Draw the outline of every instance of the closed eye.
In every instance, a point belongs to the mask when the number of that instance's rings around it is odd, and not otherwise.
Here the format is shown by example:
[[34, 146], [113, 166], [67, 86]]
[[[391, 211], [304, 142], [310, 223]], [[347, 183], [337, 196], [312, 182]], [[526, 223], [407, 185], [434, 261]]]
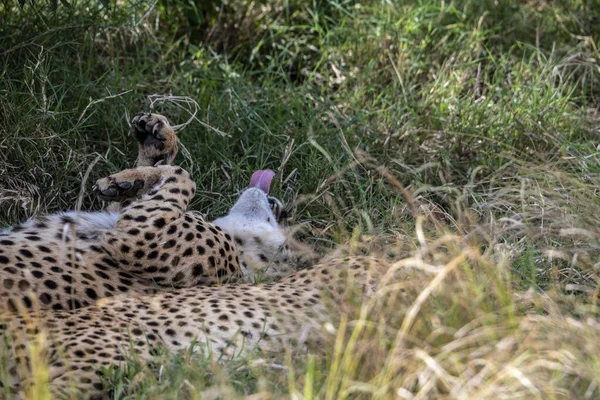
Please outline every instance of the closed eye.
[[270, 196], [268, 196], [268, 200], [269, 206], [275, 217], [277, 222], [280, 223], [286, 219], [287, 219], [288, 215], [288, 213], [283, 209], [283, 205], [282, 204], [277, 198]]

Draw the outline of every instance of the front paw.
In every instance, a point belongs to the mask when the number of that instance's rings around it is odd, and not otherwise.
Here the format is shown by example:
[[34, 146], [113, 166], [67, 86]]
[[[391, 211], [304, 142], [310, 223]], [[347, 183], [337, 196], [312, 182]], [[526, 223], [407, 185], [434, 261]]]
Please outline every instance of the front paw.
[[129, 198], [136, 197], [141, 189], [145, 186], [144, 180], [139, 178], [131, 180], [123, 179], [123, 177], [119, 178], [118, 174], [115, 174], [97, 181], [93, 188], [95, 194], [103, 201], [116, 202], [122, 201]]

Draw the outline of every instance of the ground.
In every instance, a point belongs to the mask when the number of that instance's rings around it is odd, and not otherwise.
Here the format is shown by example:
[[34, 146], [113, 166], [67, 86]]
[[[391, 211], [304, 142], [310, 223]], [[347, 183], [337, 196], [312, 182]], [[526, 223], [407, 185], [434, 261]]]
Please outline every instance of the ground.
[[[0, 29], [0, 219], [7, 226], [35, 214], [77, 208], [96, 210], [101, 206], [91, 191], [93, 181], [131, 166], [136, 142], [126, 135], [133, 112], [154, 110], [170, 117], [182, 146], [176, 162], [192, 175], [199, 189], [190, 207], [214, 218], [226, 213], [255, 170], [271, 169], [278, 173], [272, 191], [287, 204], [293, 204], [290, 223], [300, 238], [318, 253], [378, 253], [395, 263], [425, 271], [431, 276], [398, 285], [384, 305], [366, 307], [350, 297], [338, 322], [330, 326], [331, 342], [320, 349], [241, 358], [225, 363], [184, 353], [160, 353], [151, 364], [132, 358], [127, 369], [105, 371], [116, 398], [172, 398], [182, 392], [191, 397], [276, 397], [334, 398], [362, 394], [382, 398], [505, 398], [524, 397], [593, 398], [598, 396], [596, 370], [599, 358], [596, 295], [598, 243], [598, 138], [599, 30], [597, 5], [588, 1], [410, 1], [402, 2], [282, 1], [236, 2], [118, 2], [82, 3], [4, 2], [0, 7], [3, 23]], [[45, 370], [41, 361], [32, 378], [43, 383]]]

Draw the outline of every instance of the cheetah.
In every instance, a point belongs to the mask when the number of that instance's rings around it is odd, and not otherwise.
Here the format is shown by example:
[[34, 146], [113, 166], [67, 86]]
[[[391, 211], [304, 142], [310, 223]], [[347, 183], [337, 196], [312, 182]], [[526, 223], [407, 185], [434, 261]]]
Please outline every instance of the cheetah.
[[188, 171], [172, 164], [177, 152], [177, 138], [166, 117], [156, 114], [140, 114], [133, 118], [131, 132], [140, 145], [136, 168], [125, 170], [99, 180], [93, 189], [99, 198], [114, 204], [110, 212], [67, 212], [35, 218], [19, 226], [0, 232], [0, 310], [38, 309], [69, 310], [90, 306], [100, 299], [124, 293], [152, 293], [165, 290], [215, 284], [253, 274], [260, 268], [287, 259], [285, 247], [286, 235], [278, 226], [284, 211], [280, 201], [268, 195], [274, 173], [270, 171], [255, 171], [250, 187], [244, 191], [228, 215], [216, 220], [214, 224], [207, 221], [198, 213], [186, 210], [197, 188]]
[[172, 292], [133, 296], [121, 295], [105, 299], [92, 306], [71, 311], [51, 311], [39, 312], [27, 317], [14, 315], [4, 317], [0, 333], [4, 343], [11, 343], [0, 355], [9, 361], [7, 379], [1, 383], [16, 392], [26, 393], [31, 374], [30, 347], [39, 338], [43, 338], [42, 349], [47, 356], [50, 390], [54, 397], [75, 396], [86, 398], [104, 398], [107, 390], [100, 376], [102, 369], [110, 366], [123, 367], [129, 356], [134, 355], [142, 361], [151, 361], [153, 352], [160, 346], [174, 352], [193, 348], [195, 352], [216, 355], [223, 359], [245, 355], [250, 351], [274, 352], [295, 345], [312, 346], [322, 344], [327, 335], [322, 325], [334, 322], [349, 288], [356, 288], [351, 293], [359, 298], [371, 296], [389, 267], [384, 260], [373, 257], [349, 257], [315, 265], [286, 277], [275, 283], [233, 283], [220, 286], [182, 288]]

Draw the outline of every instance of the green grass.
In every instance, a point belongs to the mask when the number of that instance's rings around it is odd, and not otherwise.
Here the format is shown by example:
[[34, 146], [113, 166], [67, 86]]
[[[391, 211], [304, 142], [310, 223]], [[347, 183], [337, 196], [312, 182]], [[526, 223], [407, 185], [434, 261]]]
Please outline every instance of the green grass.
[[[72, 5], [6, 1], [0, 7], [0, 225], [8, 225], [35, 214], [74, 208], [82, 192], [82, 209], [99, 209], [102, 205], [89, 193], [94, 180], [132, 165], [136, 150], [127, 125], [133, 113], [152, 110], [166, 114], [175, 125], [190, 122], [177, 133], [184, 148], [177, 161], [194, 175], [199, 191], [191, 207], [215, 217], [225, 212], [256, 169], [271, 168], [278, 172], [274, 193], [293, 208], [293, 223], [306, 226], [300, 237], [323, 252], [342, 246], [354, 251], [356, 232], [361, 233], [360, 247], [392, 253], [395, 260], [414, 258], [426, 239], [429, 264], [444, 266], [464, 251], [476, 249], [481, 256], [471, 258], [425, 302], [411, 327], [406, 328], [405, 314], [419, 293], [374, 314], [383, 321], [379, 329], [361, 330], [351, 323], [333, 348], [309, 357], [301, 354], [264, 361], [243, 360], [222, 364], [188, 356], [167, 357], [134, 385], [128, 383], [142, 367], [132, 360], [131, 373], [113, 372], [110, 378], [120, 398], [182, 397], [225, 398], [253, 394], [258, 398], [289, 396], [312, 398], [409, 396], [420, 392], [423, 398], [489, 397], [596, 398], [600, 359], [594, 327], [569, 325], [565, 317], [596, 317], [600, 164], [597, 151], [600, 89], [600, 6], [596, 0], [514, 1], [463, 0], [459, 1], [285, 1], [173, 2], [127, 1], [72, 1]], [[533, 309], [546, 312], [548, 331], [527, 325], [531, 317], [522, 309], [524, 289], [545, 290], [561, 308], [553, 311], [536, 296]], [[444, 349], [479, 330], [488, 332], [448, 353]], [[399, 349], [393, 340], [402, 327], [410, 332]], [[447, 233], [457, 236], [443, 246], [432, 243]], [[489, 374], [480, 367], [496, 357], [498, 363]], [[398, 350], [404, 361], [385, 362]], [[476, 367], [467, 359], [479, 356], [483, 363]], [[478, 372], [482, 383], [475, 389], [473, 378]], [[524, 372], [532, 386], [514, 370]], [[157, 379], [160, 364], [166, 372]]]

